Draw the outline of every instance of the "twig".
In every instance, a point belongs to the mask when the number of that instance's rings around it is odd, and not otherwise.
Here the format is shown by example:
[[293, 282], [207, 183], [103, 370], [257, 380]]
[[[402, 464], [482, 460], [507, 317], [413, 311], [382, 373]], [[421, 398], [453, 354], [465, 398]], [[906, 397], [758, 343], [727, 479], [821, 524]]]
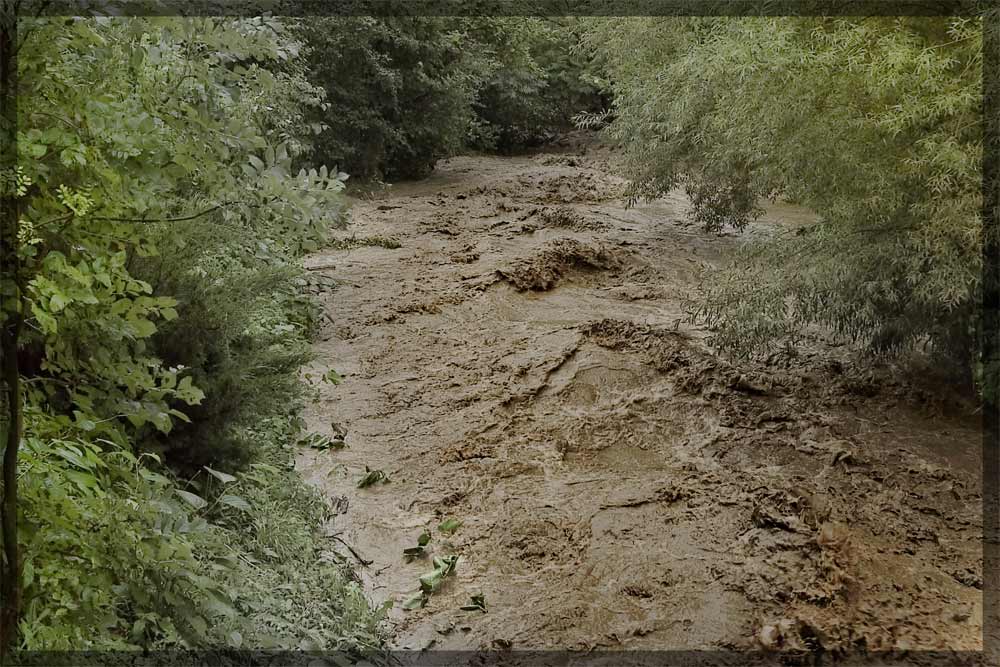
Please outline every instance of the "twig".
[[337, 535], [327, 535], [328, 538], [337, 540], [338, 542], [342, 543], [359, 562], [364, 567], [371, 565], [374, 561], [365, 559], [349, 544]]

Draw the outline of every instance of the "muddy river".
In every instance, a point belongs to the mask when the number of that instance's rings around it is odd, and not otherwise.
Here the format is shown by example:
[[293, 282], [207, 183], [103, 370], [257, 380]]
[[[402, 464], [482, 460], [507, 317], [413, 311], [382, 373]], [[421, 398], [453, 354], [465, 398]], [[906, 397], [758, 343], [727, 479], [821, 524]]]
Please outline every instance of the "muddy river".
[[[309, 374], [315, 378], [334, 368], [344, 379], [339, 385], [323, 384], [307, 415], [310, 430], [345, 440], [345, 449], [302, 450], [298, 466], [334, 503], [338, 550], [354, 563], [374, 603], [395, 602], [389, 614], [393, 647], [415, 649], [764, 649], [810, 651], [982, 649], [980, 431], [976, 415], [941, 410], [897, 375], [853, 362], [848, 347], [818, 344], [794, 358], [761, 365], [728, 360], [706, 345], [707, 332], [685, 322], [684, 299], [695, 293], [700, 269], [723, 264], [743, 239], [704, 232], [686, 221], [681, 194], [627, 209], [607, 154], [593, 148], [516, 157], [459, 157], [440, 163], [431, 179], [391, 187], [354, 204], [351, 227], [338, 237], [392, 237], [401, 247], [362, 246], [313, 254], [306, 265], [337, 286], [321, 295], [327, 316]], [[459, 556], [455, 568], [420, 608], [402, 609], [438, 556]], [[808, 213], [787, 205], [771, 206], [760, 230], [808, 222]], [[390, 481], [357, 488], [367, 469], [384, 471]], [[425, 529], [432, 535], [422, 555], [403, 558]], [[449, 534], [438, 529], [449, 518], [461, 523]], [[479, 594], [486, 609], [462, 610]]]

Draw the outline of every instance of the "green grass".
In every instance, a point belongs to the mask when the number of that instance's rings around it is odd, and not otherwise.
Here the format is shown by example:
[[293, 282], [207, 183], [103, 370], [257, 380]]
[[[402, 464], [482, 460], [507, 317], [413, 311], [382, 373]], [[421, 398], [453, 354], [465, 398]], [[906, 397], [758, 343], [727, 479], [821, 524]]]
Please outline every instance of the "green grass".
[[227, 488], [225, 492], [244, 498], [252, 509], [248, 512], [228, 514], [236, 519], [224, 528], [241, 564], [237, 577], [242, 583], [241, 604], [252, 633], [257, 639], [256, 649], [269, 647], [348, 652], [370, 657], [381, 649], [384, 639], [378, 627], [384, 612], [371, 608], [347, 562], [334, 550], [332, 541], [323, 536], [323, 528], [330, 517], [329, 506], [320, 492], [307, 484], [294, 469], [293, 446], [300, 432], [296, 418], [278, 418], [264, 421], [254, 433], [264, 442], [260, 459]]

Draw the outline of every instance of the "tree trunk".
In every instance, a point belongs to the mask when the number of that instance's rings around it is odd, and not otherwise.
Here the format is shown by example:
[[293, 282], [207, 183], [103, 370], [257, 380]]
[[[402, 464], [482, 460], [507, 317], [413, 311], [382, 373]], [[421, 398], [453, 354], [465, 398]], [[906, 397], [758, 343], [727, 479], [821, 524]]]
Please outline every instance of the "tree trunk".
[[18, 509], [17, 480], [17, 458], [23, 427], [21, 391], [17, 357], [17, 347], [21, 325], [21, 318], [19, 314], [9, 318], [3, 325], [0, 335], [0, 355], [3, 359], [2, 371], [7, 411], [7, 429], [2, 466], [3, 494], [0, 516], [4, 556], [3, 560], [0, 617], [0, 655], [5, 655], [15, 640], [20, 611], [21, 593], [21, 580], [19, 546], [17, 536], [17, 513]]
[[[16, 196], [11, 183], [0, 196], [0, 293], [4, 294], [0, 319], [0, 377], [3, 381], [6, 429], [2, 463], [2, 499], [0, 503], [0, 534], [3, 544], [3, 557], [0, 561], [0, 656], [6, 655], [16, 642], [22, 594], [18, 528], [17, 458], [23, 430], [22, 399], [17, 354], [24, 310], [21, 268], [18, 256], [18, 215]], [[11, 175], [16, 164], [16, 58], [17, 6], [6, 4], [0, 20], [0, 169]]]

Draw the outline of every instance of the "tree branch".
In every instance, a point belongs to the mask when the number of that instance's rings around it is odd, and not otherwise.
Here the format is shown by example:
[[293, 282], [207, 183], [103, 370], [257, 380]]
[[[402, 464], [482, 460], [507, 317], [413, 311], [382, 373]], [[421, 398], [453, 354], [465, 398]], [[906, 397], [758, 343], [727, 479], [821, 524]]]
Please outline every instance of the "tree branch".
[[117, 222], [141, 223], [148, 224], [163, 222], [176, 222], [192, 220], [203, 216], [223, 208], [234, 205], [239, 202], [223, 202], [197, 213], [185, 216], [170, 218], [151, 219], [143, 218], [132, 218], [102, 217], [96, 216], [91, 219], [95, 220]]

